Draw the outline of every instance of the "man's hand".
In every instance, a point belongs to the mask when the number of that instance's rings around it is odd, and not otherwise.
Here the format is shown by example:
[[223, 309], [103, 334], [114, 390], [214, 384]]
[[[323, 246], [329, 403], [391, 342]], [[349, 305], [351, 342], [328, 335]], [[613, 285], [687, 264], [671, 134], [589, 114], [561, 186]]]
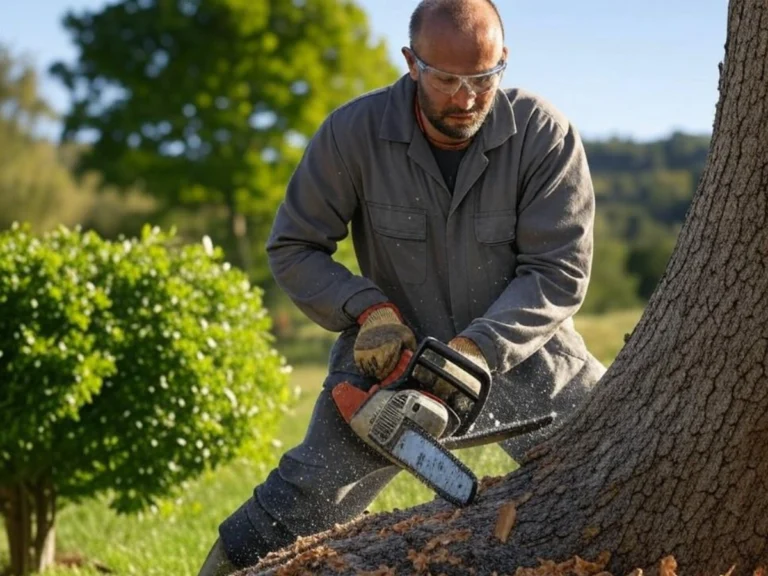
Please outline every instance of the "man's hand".
[[[426, 377], [425, 389], [442, 400], [455, 411], [462, 420], [468, 415], [474, 403], [465, 395], [448, 382], [436, 376]], [[470, 339], [459, 336], [448, 342], [448, 346], [463, 355], [490, 375], [490, 369], [484, 356], [477, 345]], [[449, 361], [446, 361], [443, 366], [445, 370], [455, 376], [475, 392], [480, 392], [480, 382], [475, 378]]]
[[414, 351], [416, 347], [416, 340], [412, 331], [402, 322], [400, 314], [396, 307], [392, 304], [375, 305], [366, 311], [357, 319], [361, 327], [354, 344], [354, 359], [357, 366], [363, 374], [383, 380], [395, 369], [404, 347]]

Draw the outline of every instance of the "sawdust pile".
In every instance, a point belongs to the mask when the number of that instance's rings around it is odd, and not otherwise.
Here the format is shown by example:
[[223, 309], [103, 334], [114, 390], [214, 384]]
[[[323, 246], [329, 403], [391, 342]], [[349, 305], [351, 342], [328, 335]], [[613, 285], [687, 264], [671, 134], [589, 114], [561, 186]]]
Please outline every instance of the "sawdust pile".
[[[323, 533], [298, 539], [292, 546], [268, 556], [259, 566], [259, 574], [266, 573], [276, 576], [310, 576], [318, 573], [362, 576], [443, 576], [447, 573], [473, 576], [479, 573], [476, 567], [464, 565], [464, 559], [451, 550], [451, 544], [469, 541], [474, 535], [471, 529], [453, 526], [462, 515], [462, 509], [453, 509], [429, 515], [404, 515], [382, 527], [372, 526], [375, 515], [365, 515], [356, 520]], [[362, 570], [353, 566], [356, 558], [334, 549], [328, 543], [360, 536], [378, 540], [394, 535], [402, 535], [428, 525], [439, 526], [441, 531], [417, 546], [409, 548], [397, 568], [383, 564], [372, 570]], [[513, 572], [492, 572], [490, 576], [643, 576], [643, 570], [638, 568], [625, 575], [615, 575], [606, 570], [612, 555], [605, 550], [595, 559], [590, 561], [577, 556], [564, 561], [539, 560], [539, 566], [518, 568]], [[517, 499], [501, 503], [492, 535], [499, 543], [505, 543], [514, 528], [518, 507], [530, 500], [531, 494], [525, 494]], [[660, 559], [656, 576], [677, 576], [677, 562], [672, 555]], [[501, 478], [482, 478], [481, 491], [500, 483]], [[761, 567], [754, 571], [753, 576], [768, 576], [766, 569]], [[257, 573], [247, 569], [235, 576], [251, 576]], [[732, 576], [735, 566], [721, 576]], [[401, 514], [407, 511], [394, 511]]]
[[[345, 560], [332, 549], [326, 546], [321, 546], [307, 551], [276, 571], [276, 576], [309, 576], [329, 569], [340, 574], [355, 574], [355, 576], [397, 576], [399, 571], [383, 564], [373, 571], [351, 571]], [[541, 560], [538, 567], [519, 568], [512, 574], [492, 572], [491, 576], [615, 576], [605, 569], [610, 559], [610, 553], [604, 552], [594, 561], [588, 561], [576, 556], [560, 563], [549, 560]], [[412, 564], [411, 568], [398, 574], [408, 574], [441, 576], [442, 573], [431, 569], [434, 564], [446, 564], [455, 567], [461, 566], [462, 562], [461, 558], [452, 556], [445, 546], [451, 542], [466, 540], [471, 536], [461, 531], [452, 533], [433, 539], [420, 551], [411, 550], [408, 557]], [[658, 575], [663, 576], [677, 576], [677, 563], [673, 556], [667, 556], [660, 561]], [[477, 569], [467, 566], [462, 572], [470, 576], [477, 574]], [[767, 576], [765, 568], [759, 568], [754, 571], [753, 576]], [[639, 567], [626, 576], [643, 576], [643, 571]], [[731, 576], [735, 568], [733, 565], [730, 570], [722, 576]]]

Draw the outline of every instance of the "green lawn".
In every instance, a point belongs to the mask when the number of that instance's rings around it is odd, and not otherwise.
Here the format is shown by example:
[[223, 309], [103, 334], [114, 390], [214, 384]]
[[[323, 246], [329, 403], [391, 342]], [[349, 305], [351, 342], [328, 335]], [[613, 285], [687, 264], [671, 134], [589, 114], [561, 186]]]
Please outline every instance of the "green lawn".
[[[294, 369], [291, 383], [302, 391], [299, 400], [285, 419], [271, 461], [260, 465], [242, 461], [235, 462], [191, 483], [178, 500], [139, 516], [119, 517], [109, 511], [103, 501], [92, 501], [66, 507], [59, 515], [57, 538], [59, 554], [97, 560], [120, 575], [195, 575], [215, 536], [217, 524], [250, 495], [253, 485], [262, 480], [284, 450], [300, 442], [312, 409], [314, 398], [324, 378], [324, 368], [315, 366], [304, 366]], [[639, 317], [641, 311], [631, 311], [596, 317], [577, 317], [577, 326], [593, 353], [605, 363], [610, 363], [623, 344], [624, 335], [631, 332]], [[373, 511], [403, 508], [432, 499], [433, 495], [412, 478], [401, 473], [371, 506]], [[516, 466], [497, 446], [458, 451], [459, 457], [471, 466], [478, 476], [505, 474]], [[96, 575], [101, 573], [93, 568], [78, 569], [58, 569], [46, 573], [55, 576], [79, 574]], [[0, 542], [0, 567], [8, 561], [4, 537]]]

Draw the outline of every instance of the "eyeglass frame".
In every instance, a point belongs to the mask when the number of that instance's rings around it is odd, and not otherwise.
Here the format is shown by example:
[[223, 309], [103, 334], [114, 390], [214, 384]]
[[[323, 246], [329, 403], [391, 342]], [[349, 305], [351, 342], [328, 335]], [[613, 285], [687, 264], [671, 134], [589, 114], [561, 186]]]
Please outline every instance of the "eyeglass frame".
[[462, 86], [466, 87], [468, 91], [474, 95], [485, 94], [494, 88], [492, 86], [482, 91], [475, 90], [470, 84], [469, 80], [497, 75], [499, 80], [507, 66], [507, 60], [501, 59], [495, 67], [485, 72], [468, 75], [463, 75], [446, 72], [431, 66], [421, 59], [412, 48], [406, 48], [414, 58], [420, 72], [427, 72], [431, 71], [451, 77], [458, 78], [460, 82], [456, 90], [451, 93], [445, 91], [431, 84], [433, 88], [448, 96], [453, 96], [461, 90]]

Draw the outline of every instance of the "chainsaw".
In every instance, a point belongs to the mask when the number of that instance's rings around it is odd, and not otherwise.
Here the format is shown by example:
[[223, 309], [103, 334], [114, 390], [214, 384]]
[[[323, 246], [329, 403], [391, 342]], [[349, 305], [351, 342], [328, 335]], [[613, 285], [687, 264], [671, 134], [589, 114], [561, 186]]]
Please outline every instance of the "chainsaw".
[[[429, 337], [423, 340], [416, 351], [404, 350], [396, 367], [385, 379], [366, 392], [347, 382], [336, 384], [331, 393], [340, 414], [362, 440], [393, 463], [412, 474], [443, 498], [457, 506], [465, 506], [474, 502], [479, 482], [473, 472], [448, 450], [455, 447], [469, 447], [498, 442], [542, 428], [552, 422], [555, 415], [550, 414], [477, 432], [472, 429], [490, 393], [492, 380], [486, 372], [462, 355], [436, 339]], [[469, 399], [471, 408], [463, 419], [441, 399], [422, 389], [429, 374], [441, 378]], [[474, 389], [444, 367], [449, 362], [479, 383]]]

